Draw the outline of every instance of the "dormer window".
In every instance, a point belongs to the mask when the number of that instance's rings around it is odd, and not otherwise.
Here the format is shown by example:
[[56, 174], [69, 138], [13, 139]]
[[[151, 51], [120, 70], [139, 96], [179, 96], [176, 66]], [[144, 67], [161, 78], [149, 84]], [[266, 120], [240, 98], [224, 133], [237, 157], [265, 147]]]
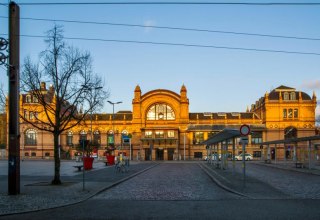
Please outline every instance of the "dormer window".
[[34, 103], [38, 103], [38, 98], [35, 96], [33, 96], [33, 101]]
[[290, 96], [290, 100], [296, 100], [296, 96], [295, 92], [291, 92]]
[[285, 100], [289, 100], [289, 93], [287, 92], [285, 92], [283, 98]]
[[27, 95], [26, 98], [26, 103], [31, 103], [31, 95]]

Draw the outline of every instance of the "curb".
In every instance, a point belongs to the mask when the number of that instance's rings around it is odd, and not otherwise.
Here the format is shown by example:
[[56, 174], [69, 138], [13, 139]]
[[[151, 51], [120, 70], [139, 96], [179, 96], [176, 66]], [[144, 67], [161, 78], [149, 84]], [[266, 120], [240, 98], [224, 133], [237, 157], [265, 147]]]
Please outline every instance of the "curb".
[[[209, 172], [208, 170], [210, 170], [211, 173], [212, 172], [214, 171], [212, 169], [211, 171], [210, 168], [203, 166], [205, 165], [199, 164], [198, 164], [203, 171], [220, 187], [229, 192], [237, 195], [251, 199], [255, 199], [251, 197], [242, 193], [232, 189], [226, 186], [220, 181], [216, 178], [210, 173]], [[220, 175], [216, 173], [214, 173], [217, 175]]]

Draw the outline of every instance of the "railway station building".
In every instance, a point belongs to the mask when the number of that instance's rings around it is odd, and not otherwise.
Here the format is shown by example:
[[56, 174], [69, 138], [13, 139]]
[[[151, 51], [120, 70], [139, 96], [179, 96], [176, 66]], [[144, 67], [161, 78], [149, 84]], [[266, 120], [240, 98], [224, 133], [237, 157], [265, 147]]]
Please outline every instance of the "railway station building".
[[[133, 91], [132, 100], [132, 109], [113, 113], [95, 113], [87, 117], [85, 122], [60, 135], [61, 152], [66, 153], [72, 157], [77, 153], [80, 139], [92, 140], [92, 144], [96, 146], [93, 155], [103, 159], [106, 152], [111, 149], [113, 154], [118, 155], [121, 151], [134, 160], [202, 160], [208, 153], [205, 145], [201, 144], [210, 137], [226, 128], [239, 129], [241, 125], [246, 124], [250, 126], [251, 132], [248, 145], [246, 151], [259, 160], [263, 150], [260, 145], [261, 142], [290, 138], [310, 136], [315, 135], [315, 109], [317, 105], [315, 92], [311, 95], [286, 86], [280, 86], [258, 97], [256, 102], [251, 105], [243, 112], [189, 112], [189, 100], [186, 86], [182, 85], [179, 92], [162, 89], [157, 89], [143, 93], [138, 84]], [[51, 134], [38, 130], [25, 122], [21, 121], [20, 127], [21, 139], [21, 157], [52, 158], [54, 154], [53, 147], [53, 138]], [[37, 112], [33, 110], [38, 101], [29, 94], [21, 94], [20, 103], [20, 113], [32, 120], [36, 120]], [[277, 156], [282, 157], [292, 158], [291, 146], [282, 146], [283, 150]], [[41, 88], [50, 94], [51, 88], [42, 83]], [[236, 142], [236, 154], [241, 153], [241, 145]]]

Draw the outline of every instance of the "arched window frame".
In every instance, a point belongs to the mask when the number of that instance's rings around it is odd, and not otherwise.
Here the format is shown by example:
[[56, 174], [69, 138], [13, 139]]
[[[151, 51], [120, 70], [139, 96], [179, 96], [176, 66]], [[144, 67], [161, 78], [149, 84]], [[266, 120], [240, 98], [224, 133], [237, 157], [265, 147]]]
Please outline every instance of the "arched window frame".
[[25, 132], [25, 137], [24, 141], [25, 145], [30, 146], [36, 146], [37, 144], [37, 131], [34, 129], [27, 129]]
[[176, 119], [174, 110], [173, 109], [171, 106], [165, 103], [156, 103], [149, 107], [147, 112], [146, 113], [146, 119], [149, 120], [174, 120]]
[[29, 94], [27, 95], [26, 96], [26, 103], [31, 103], [32, 102], [31, 95]]
[[297, 133], [297, 129], [295, 127], [289, 126], [291, 127], [286, 127], [284, 130], [284, 139], [298, 138], [296, 137], [298, 137]]
[[67, 143], [65, 143], [69, 146], [72, 146], [73, 144], [73, 132], [72, 131], [68, 131], [66, 137], [67, 135], [66, 140]]
[[285, 100], [289, 100], [289, 94], [290, 93], [286, 92], [285, 91], [283, 99]]
[[287, 118], [287, 109], [283, 109], [283, 118]]
[[80, 131], [79, 136], [80, 134], [79, 140], [87, 140], [87, 132], [85, 130], [81, 130], [83, 131]]
[[95, 130], [93, 134], [93, 144], [96, 145], [100, 145], [101, 141], [101, 135], [99, 130]]

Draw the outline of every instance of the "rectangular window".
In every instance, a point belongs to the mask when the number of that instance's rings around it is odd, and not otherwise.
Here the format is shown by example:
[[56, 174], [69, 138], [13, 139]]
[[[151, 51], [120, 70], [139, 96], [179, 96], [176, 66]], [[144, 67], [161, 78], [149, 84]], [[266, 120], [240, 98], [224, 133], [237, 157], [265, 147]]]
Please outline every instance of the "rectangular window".
[[29, 112], [29, 119], [32, 120], [34, 119], [34, 112]]
[[193, 135], [193, 144], [199, 144], [204, 141], [204, 132], [194, 132]]
[[194, 152], [194, 158], [202, 159], [202, 152]]
[[253, 157], [261, 158], [261, 151], [253, 151]]
[[107, 139], [108, 146], [109, 145], [113, 145], [114, 143], [114, 135], [112, 134], [108, 134]]
[[283, 109], [283, 118], [287, 118], [287, 109]]
[[294, 118], [298, 118], [298, 109], [294, 109]]
[[24, 118], [27, 119], [28, 117], [28, 111], [26, 110], [24, 110]]
[[262, 132], [253, 132], [251, 135], [251, 144], [257, 144], [262, 143]]
[[73, 135], [72, 134], [68, 134], [67, 137], [67, 144], [68, 146], [72, 146], [73, 144]]
[[169, 138], [174, 138], [175, 136], [174, 131], [168, 131], [167, 136]]
[[152, 131], [145, 131], [145, 138], [152, 138]]
[[213, 136], [213, 135], [217, 133], [218, 132], [216, 132], [210, 131], [212, 132], [208, 132], [208, 139]]
[[155, 138], [164, 138], [164, 132], [162, 131], [156, 131], [155, 134]]
[[288, 118], [292, 118], [293, 116], [293, 110], [292, 109], [288, 109]]
[[93, 145], [100, 145], [101, 139], [100, 133], [94, 133], [93, 138]]

